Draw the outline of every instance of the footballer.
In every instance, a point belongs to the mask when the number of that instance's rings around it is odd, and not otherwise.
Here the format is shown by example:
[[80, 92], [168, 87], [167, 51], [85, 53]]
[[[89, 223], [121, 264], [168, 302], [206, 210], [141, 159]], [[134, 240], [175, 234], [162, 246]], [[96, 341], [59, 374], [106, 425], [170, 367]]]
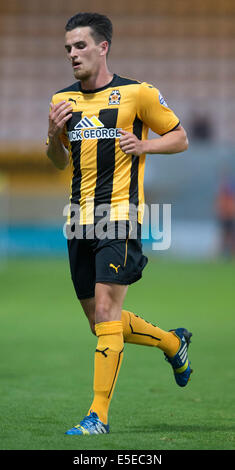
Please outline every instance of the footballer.
[[[157, 88], [147, 83], [117, 75], [109, 70], [107, 60], [112, 40], [112, 23], [107, 16], [96, 13], [78, 13], [68, 20], [65, 29], [65, 48], [76, 80], [72, 85], [56, 92], [52, 97], [50, 106], [47, 151], [47, 155], [61, 171], [71, 162], [73, 170], [70, 201], [71, 209], [68, 224], [73, 232], [74, 208], [79, 208], [78, 223], [83, 236], [67, 237], [71, 276], [77, 297], [88, 320], [91, 330], [97, 336], [97, 344], [94, 356], [93, 400], [88, 410], [84, 410], [85, 417], [67, 431], [67, 435], [87, 435], [109, 433], [108, 411], [122, 363], [125, 343], [156, 347], [161, 350], [172, 367], [176, 383], [182, 387], [187, 385], [192, 371], [188, 357], [188, 350], [191, 334], [187, 329], [182, 327], [165, 331], [132, 312], [123, 309], [123, 304], [129, 285], [139, 280], [148, 261], [142, 251], [141, 236], [141, 225], [143, 221], [145, 154], [173, 154], [186, 151], [188, 144], [186, 133], [175, 113], [170, 109]], [[112, 229], [112, 236], [99, 236], [100, 210], [104, 205], [107, 209], [109, 225]], [[159, 135], [152, 139], [148, 139], [148, 129]], [[90, 236], [90, 228], [95, 226], [94, 236]]]

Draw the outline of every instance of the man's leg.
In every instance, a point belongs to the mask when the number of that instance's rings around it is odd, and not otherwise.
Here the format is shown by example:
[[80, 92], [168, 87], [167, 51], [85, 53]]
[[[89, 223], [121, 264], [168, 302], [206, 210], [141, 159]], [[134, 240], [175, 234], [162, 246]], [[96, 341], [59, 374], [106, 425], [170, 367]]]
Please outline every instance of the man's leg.
[[81, 299], [80, 298], [80, 302], [84, 312], [89, 322], [91, 330], [94, 335], [96, 335], [95, 330], [95, 297], [91, 297], [93, 298]]
[[[153, 347], [157, 347], [167, 354], [169, 357], [173, 357], [179, 349], [180, 341], [173, 333], [163, 330], [130, 311], [122, 310], [121, 317], [123, 332], [124, 343], [128, 343], [148, 346]], [[90, 299], [80, 300], [81, 304], [90, 324], [91, 329], [94, 334], [96, 334], [95, 327], [95, 297]]]
[[[122, 309], [121, 319], [122, 323], [124, 343], [128, 343], [156, 347], [163, 351], [168, 361], [172, 366], [176, 382], [180, 387], [187, 385], [192, 371], [188, 360], [187, 351], [192, 334], [183, 328], [178, 328], [169, 332], [163, 330], [131, 312]], [[95, 316], [93, 312], [91, 299], [87, 299], [87, 301], [83, 307], [85, 312], [88, 317], [93, 333], [96, 334], [93, 320]]]
[[178, 337], [172, 332], [168, 332], [156, 326], [131, 312], [122, 309], [122, 314], [121, 318], [123, 326], [124, 342], [129, 343], [142, 345], [154, 347], [158, 347], [160, 349], [170, 357], [174, 356], [178, 350], [180, 345], [180, 341]]
[[121, 317], [122, 306], [128, 287], [125, 285], [117, 285], [113, 283], [97, 283], [95, 289], [95, 298], [80, 299], [80, 301], [91, 325], [92, 331], [94, 328], [94, 304], [95, 306], [95, 333], [98, 338], [97, 347], [95, 353], [94, 376], [94, 398], [87, 415], [80, 423], [66, 432], [65, 434], [74, 435], [109, 433], [108, 416], [108, 410], [122, 362], [124, 344]]
[[94, 378], [94, 398], [90, 408], [89, 412], [93, 411], [98, 415], [100, 420], [106, 425], [108, 421], [108, 410], [122, 362], [124, 345], [123, 336], [123, 328], [121, 318], [122, 305], [127, 291], [127, 286], [108, 283], [97, 283], [95, 291], [95, 331], [98, 338], [97, 347], [95, 353]]

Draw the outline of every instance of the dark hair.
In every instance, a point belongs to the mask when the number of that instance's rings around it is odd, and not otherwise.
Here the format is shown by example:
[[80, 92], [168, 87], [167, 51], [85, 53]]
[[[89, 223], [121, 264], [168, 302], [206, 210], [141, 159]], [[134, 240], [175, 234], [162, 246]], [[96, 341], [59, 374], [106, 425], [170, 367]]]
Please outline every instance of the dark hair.
[[97, 44], [103, 40], [105, 40], [109, 43], [109, 50], [110, 48], [112, 40], [112, 35], [113, 29], [111, 20], [107, 16], [96, 13], [78, 13], [71, 17], [68, 21], [65, 27], [65, 31], [70, 31], [78, 27], [83, 27], [88, 26], [92, 29], [91, 33], [94, 39]]

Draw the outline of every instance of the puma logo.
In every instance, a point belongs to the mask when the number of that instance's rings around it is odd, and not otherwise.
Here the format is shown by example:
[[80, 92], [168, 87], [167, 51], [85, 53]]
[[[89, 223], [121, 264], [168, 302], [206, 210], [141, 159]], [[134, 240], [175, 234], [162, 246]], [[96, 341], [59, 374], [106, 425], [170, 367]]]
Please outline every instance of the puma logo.
[[110, 348], [107, 347], [106, 349], [102, 350], [96, 349], [96, 352], [100, 352], [103, 356], [104, 354], [104, 357], [108, 357], [108, 354], [105, 352]]
[[118, 273], [118, 269], [120, 266], [119, 264], [117, 267], [111, 263], [111, 264], [108, 265], [116, 271], [116, 273]]
[[68, 101], [75, 103], [76, 106], [77, 103], [75, 102], [77, 101], [71, 98], [70, 97]]

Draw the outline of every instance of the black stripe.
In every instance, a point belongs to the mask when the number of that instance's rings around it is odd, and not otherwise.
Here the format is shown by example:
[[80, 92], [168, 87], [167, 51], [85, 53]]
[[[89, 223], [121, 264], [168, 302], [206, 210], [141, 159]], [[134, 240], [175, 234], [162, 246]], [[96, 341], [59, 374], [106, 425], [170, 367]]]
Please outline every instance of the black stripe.
[[[110, 204], [113, 187], [113, 176], [115, 168], [115, 138], [99, 139], [97, 145], [97, 176], [95, 192], [95, 199], [94, 203], [95, 207], [100, 204]], [[116, 128], [117, 119], [118, 113], [118, 108], [114, 109], [104, 109], [100, 110], [99, 115], [99, 120], [103, 123], [105, 128]]]
[[[139, 161], [139, 157], [134, 155], [132, 155], [132, 162], [131, 169], [129, 195], [129, 200], [130, 204], [135, 204], [137, 207], [139, 202], [138, 193], [138, 175]], [[143, 123], [136, 115], [136, 117], [133, 124], [133, 133], [138, 137], [136, 138], [142, 139], [142, 133]]]
[[162, 136], [167, 134], [173, 131], [180, 125], [180, 120], [173, 128], [166, 132], [160, 135]]
[[[133, 335], [137, 335], [146, 336], [156, 340], [161, 341], [161, 339], [152, 335], [148, 334], [141, 333], [139, 332], [135, 332], [132, 327], [131, 322], [131, 317], [129, 313], [129, 324], [131, 331], [131, 332]], [[148, 322], [141, 317], [137, 315], [134, 315], [138, 318], [141, 318], [143, 320], [147, 323], [151, 324], [154, 328], [156, 326], [149, 322]]]
[[[71, 142], [71, 146], [73, 165], [74, 167], [72, 181], [72, 196], [71, 203], [79, 203], [81, 195], [81, 177], [82, 179], [81, 170], [81, 140], [77, 141]], [[73, 112], [73, 116], [67, 123], [67, 130], [72, 131], [76, 125], [81, 119], [82, 115], [82, 112]]]
[[129, 325], [131, 329], [131, 333], [134, 335], [146, 336], [156, 340], [159, 341], [161, 341], [161, 339], [153, 336], [153, 335], [141, 333], [139, 332], [135, 332], [132, 327], [130, 323], [129, 324]]
[[108, 399], [110, 397], [115, 381], [119, 367], [120, 359], [122, 352], [123, 354], [124, 347], [120, 352], [118, 357], [118, 361], [116, 369], [114, 376], [113, 382], [109, 393], [108, 395]]

